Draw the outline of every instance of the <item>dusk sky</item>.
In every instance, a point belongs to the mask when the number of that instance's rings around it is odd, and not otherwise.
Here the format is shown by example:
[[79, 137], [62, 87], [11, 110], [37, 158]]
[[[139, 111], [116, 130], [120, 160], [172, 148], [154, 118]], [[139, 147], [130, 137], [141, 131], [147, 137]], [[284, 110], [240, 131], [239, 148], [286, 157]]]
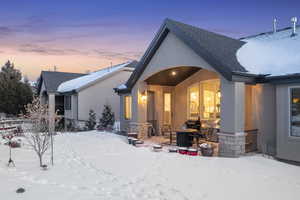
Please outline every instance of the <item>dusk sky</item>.
[[236, 38], [272, 30], [272, 21], [275, 16], [278, 20], [279, 27], [290, 26], [290, 17], [295, 16], [300, 17], [300, 1], [284, 0], [268, 1], [242, 0], [238, 1], [204, 0], [126, 0], [109, 0], [105, 1], [97, 0], [12, 0], [6, 1], [2, 0], [0, 16], [0, 65], [2, 66], [8, 59], [15, 63], [16, 67], [32, 80], [36, 79], [42, 70], [49, 70], [56, 66], [58, 71], [79, 72], [93, 71], [111, 65], [134, 59], [139, 59], [153, 38], [159, 27], [166, 17]]

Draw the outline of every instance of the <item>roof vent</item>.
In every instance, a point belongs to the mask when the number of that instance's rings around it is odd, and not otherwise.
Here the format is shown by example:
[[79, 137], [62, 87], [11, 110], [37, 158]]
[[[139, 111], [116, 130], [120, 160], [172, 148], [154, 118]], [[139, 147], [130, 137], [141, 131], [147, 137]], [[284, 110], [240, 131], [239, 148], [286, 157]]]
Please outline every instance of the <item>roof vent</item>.
[[291, 37], [295, 36], [296, 35], [297, 35], [296, 31], [297, 17], [293, 17], [291, 18], [292, 26], [292, 33]]
[[277, 20], [275, 17], [273, 20], [273, 33], [276, 33], [277, 31]]

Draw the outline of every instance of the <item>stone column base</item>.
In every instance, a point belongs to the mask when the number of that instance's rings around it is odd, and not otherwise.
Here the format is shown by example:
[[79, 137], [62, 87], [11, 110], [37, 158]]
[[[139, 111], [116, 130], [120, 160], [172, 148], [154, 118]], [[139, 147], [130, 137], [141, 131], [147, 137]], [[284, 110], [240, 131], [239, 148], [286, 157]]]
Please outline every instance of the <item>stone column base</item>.
[[130, 132], [134, 132], [138, 133], [138, 138], [140, 139], [144, 139], [148, 138], [148, 133], [149, 129], [151, 126], [151, 124], [146, 122], [144, 123], [130, 122], [129, 126], [130, 128]]
[[219, 139], [219, 156], [224, 157], [238, 157], [245, 154], [245, 134], [243, 133], [218, 133]]

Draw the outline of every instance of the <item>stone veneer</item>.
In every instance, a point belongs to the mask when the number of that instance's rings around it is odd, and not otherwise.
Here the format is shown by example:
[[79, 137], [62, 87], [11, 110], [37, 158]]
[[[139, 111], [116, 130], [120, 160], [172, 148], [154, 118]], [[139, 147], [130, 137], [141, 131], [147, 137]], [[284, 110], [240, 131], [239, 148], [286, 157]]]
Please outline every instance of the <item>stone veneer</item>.
[[140, 123], [134, 122], [130, 122], [130, 132], [136, 132], [138, 133], [138, 137], [139, 139], [143, 139], [148, 138], [148, 133], [149, 129], [152, 125], [151, 124], [146, 122], [147, 123]]
[[245, 154], [245, 134], [243, 133], [237, 133], [233, 134], [227, 133], [218, 133], [219, 137], [219, 156], [226, 157], [238, 157]]

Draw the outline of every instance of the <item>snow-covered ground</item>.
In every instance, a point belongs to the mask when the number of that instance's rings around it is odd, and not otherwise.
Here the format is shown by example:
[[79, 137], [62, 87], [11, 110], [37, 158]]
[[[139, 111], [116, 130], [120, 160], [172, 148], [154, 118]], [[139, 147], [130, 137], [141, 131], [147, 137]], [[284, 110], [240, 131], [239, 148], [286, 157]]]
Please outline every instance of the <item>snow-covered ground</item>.
[[[239, 200], [268, 199], [277, 200], [288, 200], [299, 199], [300, 193], [300, 167], [283, 163], [257, 155], [247, 156], [234, 159], [215, 157], [211, 158], [186, 156], [164, 152], [152, 152], [149, 147], [134, 147], [127, 144], [125, 138], [108, 133], [91, 132], [67, 133], [55, 136], [55, 166], [46, 171], [40, 170], [36, 156], [26, 145], [19, 149], [13, 149], [13, 158], [17, 168], [6, 168], [8, 149], [5, 145], [0, 144], [0, 200], [33, 200], [37, 199], [50, 200], [56, 199], [89, 200], [98, 199], [111, 200], [141, 200], [156, 199], [177, 200], [192, 199], [218, 200], [222, 199]], [[21, 195], [14, 192], [20, 187], [24, 187], [27, 191]], [[45, 160], [49, 161], [49, 154]]]

